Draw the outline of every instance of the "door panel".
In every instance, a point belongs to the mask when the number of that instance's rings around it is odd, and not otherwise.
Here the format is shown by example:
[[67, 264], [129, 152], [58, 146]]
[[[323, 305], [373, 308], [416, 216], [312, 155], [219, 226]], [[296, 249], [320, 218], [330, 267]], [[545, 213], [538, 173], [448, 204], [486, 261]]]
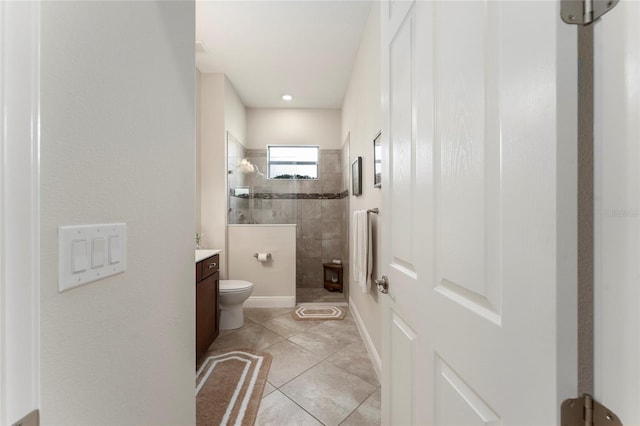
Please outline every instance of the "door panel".
[[416, 84], [417, 33], [415, 4], [411, 2], [399, 2], [395, 4], [381, 6], [383, 16], [385, 10], [391, 13], [389, 24], [394, 29], [382, 54], [387, 57], [389, 67], [380, 71], [388, 76], [388, 90], [383, 96], [387, 95], [394, 106], [385, 117], [388, 140], [393, 141], [383, 147], [387, 161], [383, 161], [383, 167], [394, 172], [382, 171], [395, 190], [383, 192], [387, 203], [396, 207], [382, 212], [382, 216], [387, 226], [382, 227], [382, 239], [390, 244], [383, 244], [384, 258], [388, 260], [386, 272], [392, 281], [399, 283], [409, 291], [390, 290], [388, 296], [404, 307], [409, 305], [413, 308], [395, 311], [393, 305], [389, 306], [382, 327], [389, 343], [383, 348], [382, 358], [391, 361], [395, 367], [387, 370], [382, 391], [389, 407], [383, 424], [403, 425], [420, 423], [422, 415], [416, 412], [423, 406], [420, 396], [425, 392], [425, 382], [419, 378], [427, 372], [419, 373], [430, 366], [421, 359], [424, 353], [423, 342], [417, 337], [423, 333], [414, 327], [420, 326], [416, 315], [419, 311], [418, 298], [412, 299], [410, 294], [427, 290], [425, 278], [418, 276], [419, 262], [423, 260], [423, 243], [415, 238], [426, 225], [423, 215], [427, 199], [414, 197], [422, 180], [417, 174], [420, 148], [416, 141], [416, 122], [415, 117], [417, 94], [420, 89]]
[[419, 2], [381, 7], [383, 130], [383, 166], [382, 241], [382, 272], [389, 276], [389, 294], [381, 297], [383, 317], [382, 424], [520, 424], [558, 424], [560, 401], [576, 393], [576, 277], [575, 238], [576, 220], [575, 149], [566, 149], [561, 143], [576, 147], [576, 30], [560, 22], [558, 5], [550, 2]]
[[436, 289], [449, 298], [499, 324], [500, 320], [500, 186], [500, 147], [498, 83], [499, 79], [499, 9], [495, 3], [442, 2], [436, 4], [433, 17], [435, 26], [434, 73], [436, 116], [434, 144], [435, 161], [434, 167], [436, 217], [434, 223], [437, 246], [435, 253]]
[[393, 398], [391, 403], [392, 411], [390, 416], [392, 420], [391, 424], [398, 425], [406, 425], [413, 424], [412, 420], [413, 412], [412, 408], [414, 403], [413, 383], [414, 379], [413, 373], [414, 369], [414, 363], [416, 359], [416, 347], [415, 343], [416, 334], [405, 321], [404, 322], [396, 312], [391, 314], [392, 318], [391, 325], [391, 348], [390, 355], [393, 364], [398, 366], [394, 371], [390, 385], [390, 394]]
[[[383, 7], [387, 6], [386, 9], [388, 12], [388, 21], [391, 26], [396, 29], [393, 31], [397, 31], [397, 28], [405, 18], [408, 14], [408, 10], [413, 6], [413, 0], [390, 0], [381, 6]], [[384, 9], [381, 9], [382, 14], [384, 14]]]
[[462, 378], [458, 375], [439, 357], [436, 358], [435, 379], [436, 397], [435, 416], [436, 420], [435, 424], [442, 425], [461, 426], [459, 425], [497, 426], [502, 424], [499, 417], [482, 399], [479, 395], [466, 384]]
[[390, 45], [390, 55], [391, 59], [390, 74], [391, 85], [390, 92], [394, 107], [391, 113], [391, 137], [394, 141], [392, 146], [391, 159], [393, 166], [394, 174], [391, 178], [395, 189], [391, 195], [393, 205], [402, 207], [391, 211], [392, 230], [391, 239], [393, 262], [395, 267], [415, 278], [415, 269], [412, 239], [415, 216], [414, 198], [415, 164], [412, 160], [414, 147], [412, 110], [414, 110], [414, 95], [412, 60], [414, 53], [414, 37], [413, 18], [410, 14], [401, 25]]

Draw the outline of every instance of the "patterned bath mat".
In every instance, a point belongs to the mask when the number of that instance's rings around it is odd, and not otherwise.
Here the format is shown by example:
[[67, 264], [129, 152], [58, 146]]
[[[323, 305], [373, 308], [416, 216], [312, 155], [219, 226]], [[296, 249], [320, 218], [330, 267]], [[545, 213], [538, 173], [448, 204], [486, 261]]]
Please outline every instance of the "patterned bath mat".
[[272, 359], [270, 354], [250, 349], [242, 348], [216, 352], [205, 353], [198, 363], [196, 377], [196, 424], [200, 426], [209, 425], [254, 425], [264, 389]]
[[346, 308], [340, 306], [330, 305], [303, 305], [297, 307], [291, 314], [295, 320], [343, 320], [346, 314]]

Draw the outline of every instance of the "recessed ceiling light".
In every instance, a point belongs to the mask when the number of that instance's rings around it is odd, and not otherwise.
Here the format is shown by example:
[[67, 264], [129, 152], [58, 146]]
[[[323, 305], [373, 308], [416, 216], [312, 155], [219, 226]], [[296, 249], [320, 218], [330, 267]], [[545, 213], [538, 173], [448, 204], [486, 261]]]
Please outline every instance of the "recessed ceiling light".
[[291, 101], [293, 98], [293, 96], [288, 94], [283, 94], [281, 98], [285, 101]]

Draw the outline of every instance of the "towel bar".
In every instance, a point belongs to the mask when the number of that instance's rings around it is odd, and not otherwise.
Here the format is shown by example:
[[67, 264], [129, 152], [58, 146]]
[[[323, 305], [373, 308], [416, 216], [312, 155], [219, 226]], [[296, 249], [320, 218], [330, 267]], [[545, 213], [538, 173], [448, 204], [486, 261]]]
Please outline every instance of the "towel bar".
[[379, 210], [378, 208], [372, 208], [374, 209], [369, 209], [368, 208], [367, 213], [370, 213], [379, 214]]

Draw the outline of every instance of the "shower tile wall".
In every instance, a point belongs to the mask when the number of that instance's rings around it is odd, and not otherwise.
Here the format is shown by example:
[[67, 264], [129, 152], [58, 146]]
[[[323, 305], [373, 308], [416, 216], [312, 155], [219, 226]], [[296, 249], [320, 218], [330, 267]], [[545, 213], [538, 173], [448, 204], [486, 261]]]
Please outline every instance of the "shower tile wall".
[[257, 167], [260, 173], [249, 174], [246, 181], [253, 194], [247, 201], [246, 209], [239, 214], [249, 223], [297, 223], [297, 275], [296, 283], [298, 288], [323, 288], [323, 272], [322, 263], [337, 259], [345, 260], [346, 246], [347, 196], [342, 155], [342, 150], [320, 150], [319, 169], [319, 178], [315, 180], [266, 180], [267, 166], [267, 151], [247, 149], [246, 158]]

